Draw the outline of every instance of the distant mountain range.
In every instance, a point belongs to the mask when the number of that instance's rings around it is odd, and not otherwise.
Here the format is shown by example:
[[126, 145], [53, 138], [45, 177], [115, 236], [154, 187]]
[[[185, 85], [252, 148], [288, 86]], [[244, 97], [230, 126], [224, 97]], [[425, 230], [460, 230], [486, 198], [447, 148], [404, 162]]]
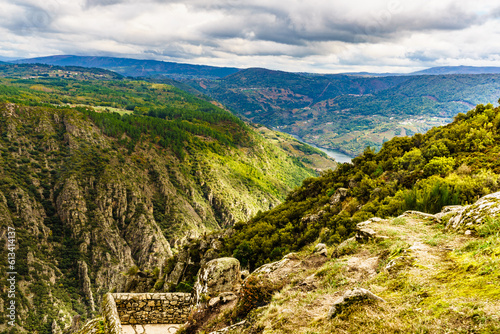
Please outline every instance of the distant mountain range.
[[309, 143], [325, 148], [341, 151], [351, 156], [357, 156], [367, 146], [379, 149], [383, 143], [395, 136], [411, 135], [417, 132], [423, 133], [435, 126], [448, 123], [460, 112], [465, 112], [477, 104], [497, 101], [500, 94], [500, 67], [449, 66], [432, 68], [411, 73], [370, 73], [366, 72], [335, 74], [294, 73], [257, 68], [244, 69], [184, 64], [151, 60], [144, 60], [121, 58], [61, 55], [13, 61], [17, 63], [39, 63], [51, 65], [91, 67], [107, 69], [129, 77], [141, 77], [151, 81], [173, 85], [196, 95], [205, 94], [220, 102], [244, 118], [294, 135]]
[[406, 73], [383, 73], [361, 72], [353, 72], [341, 73], [349, 76], [372, 77], [378, 77], [401, 76], [430, 75], [443, 75], [466, 74], [496, 74], [500, 73], [500, 67], [486, 67], [464, 66], [443, 66], [441, 67], [434, 67], [423, 70]]
[[411, 75], [437, 75], [458, 74], [496, 74], [500, 73], [500, 67], [485, 67], [463, 66], [444, 66], [442, 67], [435, 67], [411, 73]]
[[[13, 60], [10, 58], [0, 57], [0, 61], [15, 63], [37, 63], [62, 66], [74, 66], [102, 68], [114, 71], [126, 76], [137, 77], [165, 76], [173, 79], [180, 80], [198, 78], [221, 78], [236, 73], [242, 69], [230, 67], [219, 67], [202, 65], [198, 65], [152, 60], [146, 60], [127, 58], [62, 55], [51, 56], [25, 59]], [[409, 73], [381, 73], [357, 72], [341, 73], [342, 75], [372, 77], [404, 76], [423, 75], [466, 74], [496, 74], [500, 73], [500, 67], [449, 66], [442, 66]], [[310, 75], [315, 76], [315, 74], [301, 73], [303, 75]]]
[[73, 66], [103, 68], [114, 71], [125, 76], [136, 77], [145, 77], [164, 76], [178, 80], [194, 78], [220, 78], [240, 71], [236, 68], [186, 64], [151, 60], [145, 60], [125, 58], [102, 57], [65, 55], [58, 55], [54, 56], [42, 57], [37, 58], [23, 59], [12, 61], [12, 63], [37, 63], [62, 66]]
[[351, 156], [359, 155], [368, 146], [379, 149], [384, 142], [396, 136], [405, 136], [417, 133], [424, 133], [432, 127], [448, 123], [460, 112], [466, 112], [477, 104], [497, 101], [500, 94], [500, 74], [473, 74], [390, 76], [381, 77], [373, 76], [339, 75], [307, 75], [255, 68], [241, 71], [219, 80], [198, 79], [185, 82], [196, 89], [220, 102], [247, 119], [294, 135], [309, 143], [325, 148], [340, 151]]

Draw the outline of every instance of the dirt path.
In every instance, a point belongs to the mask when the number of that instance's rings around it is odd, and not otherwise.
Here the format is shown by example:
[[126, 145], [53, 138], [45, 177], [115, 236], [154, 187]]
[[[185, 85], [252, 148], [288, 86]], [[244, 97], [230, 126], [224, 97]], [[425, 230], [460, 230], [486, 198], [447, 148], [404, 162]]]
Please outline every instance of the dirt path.
[[181, 326], [180, 324], [149, 324], [145, 325], [122, 325], [123, 331], [124, 334], [171, 334], [176, 333]]

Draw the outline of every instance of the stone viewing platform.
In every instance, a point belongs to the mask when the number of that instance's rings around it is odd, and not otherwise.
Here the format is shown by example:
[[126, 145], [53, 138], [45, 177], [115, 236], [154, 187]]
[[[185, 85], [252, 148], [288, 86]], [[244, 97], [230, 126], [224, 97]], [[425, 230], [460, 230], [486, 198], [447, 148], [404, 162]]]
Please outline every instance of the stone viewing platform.
[[107, 293], [103, 299], [103, 315], [108, 328], [108, 332], [112, 334], [124, 334], [122, 325], [132, 325], [163, 324], [167, 325], [182, 324], [186, 322], [193, 306], [193, 302], [192, 295], [188, 293]]
[[114, 293], [112, 295], [115, 300], [117, 311], [122, 324], [181, 324], [186, 322], [192, 306], [191, 298], [191, 294], [187, 293]]

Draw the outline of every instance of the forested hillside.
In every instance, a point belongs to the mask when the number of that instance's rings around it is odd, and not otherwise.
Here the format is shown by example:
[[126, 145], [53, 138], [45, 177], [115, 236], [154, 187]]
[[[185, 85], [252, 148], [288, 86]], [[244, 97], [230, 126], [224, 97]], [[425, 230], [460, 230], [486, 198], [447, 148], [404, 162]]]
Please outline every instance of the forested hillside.
[[137, 77], [143, 77], [156, 76], [177, 79], [206, 78], [218, 78], [226, 76], [239, 71], [237, 68], [208, 66], [159, 61], [155, 60], [146, 60], [125, 58], [105, 57], [79, 56], [67, 55], [60, 55], [56, 56], [52, 56], [18, 60], [16, 63], [27, 64], [35, 64], [33, 63], [61, 66], [75, 66], [96, 68], [100, 68], [114, 71], [124, 76]]
[[465, 112], [476, 105], [496, 100], [500, 92], [500, 78], [498, 74], [465, 75], [467, 74], [370, 77], [339, 75], [323, 75], [297, 74], [261, 69], [247, 69], [218, 80], [199, 80], [189, 81], [192, 86], [226, 105], [235, 112], [255, 122], [267, 125], [302, 138], [307, 142], [323, 147], [338, 150], [353, 156], [361, 154], [366, 146], [379, 150], [384, 142], [396, 136], [403, 136], [426, 132], [430, 128], [448, 123], [460, 112]]
[[411, 137], [394, 138], [384, 144], [378, 154], [368, 148], [350, 164], [342, 164], [337, 170], [324, 172], [320, 177], [305, 180], [302, 186], [290, 193], [285, 202], [267, 212], [260, 213], [249, 221], [235, 224], [234, 235], [228, 240], [226, 252], [235, 256], [244, 264], [253, 268], [267, 262], [278, 259], [292, 251], [296, 251], [318, 239], [330, 245], [339, 243], [352, 235], [356, 224], [373, 216], [382, 217], [396, 216], [407, 210], [416, 210], [431, 213], [439, 212], [444, 205], [471, 204], [481, 196], [500, 190], [500, 108], [490, 104], [478, 106], [466, 113], [459, 113], [451, 124], [432, 129], [424, 135], [418, 134]]
[[[114, 73], [102, 70], [31, 65], [6, 65], [0, 67], [0, 222], [4, 232], [10, 227], [16, 229], [18, 246], [16, 250], [18, 328], [31, 333], [53, 333], [53, 328], [67, 328], [77, 313], [84, 320], [97, 312], [102, 294], [109, 291], [123, 291], [127, 283], [127, 272], [146, 272], [161, 276], [173, 249], [180, 246], [184, 239], [229, 226], [279, 204], [290, 190], [299, 185], [304, 178], [317, 175], [317, 170], [335, 167], [335, 163], [320, 152], [287, 136], [247, 124], [226, 111], [168, 85], [128, 80]], [[7, 301], [6, 282], [2, 282], [1, 300]], [[0, 331], [8, 333], [4, 316], [0, 321]], [[171, 287], [162, 284], [155, 286], [158, 292]], [[7, 260], [7, 251], [4, 243], [0, 251]]]

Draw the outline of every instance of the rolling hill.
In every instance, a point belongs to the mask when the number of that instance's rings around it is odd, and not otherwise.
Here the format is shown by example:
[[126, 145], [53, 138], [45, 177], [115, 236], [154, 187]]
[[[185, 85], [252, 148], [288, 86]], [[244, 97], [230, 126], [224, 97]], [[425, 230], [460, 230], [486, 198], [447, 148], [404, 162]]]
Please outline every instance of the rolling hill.
[[496, 74], [500, 73], [500, 67], [486, 67], [464, 66], [445, 66], [441, 67], [434, 67], [427, 69], [419, 71], [413, 72], [410, 74], [415, 75], [432, 75], [455, 74]]
[[218, 80], [192, 80], [187, 82], [193, 87], [226, 105], [236, 113], [248, 119], [300, 137], [305, 141], [321, 147], [338, 150], [353, 156], [360, 154], [367, 145], [379, 150], [384, 142], [394, 137], [423, 133], [433, 127], [450, 122], [457, 113], [466, 111], [477, 104], [496, 100], [500, 94], [500, 74], [471, 74], [367, 77], [336, 75], [305, 75], [259, 69], [247, 69]]
[[63, 66], [74, 66], [98, 68], [102, 68], [114, 71], [125, 76], [136, 77], [164, 76], [175, 79], [204, 78], [220, 78], [237, 72], [240, 69], [227, 67], [219, 67], [200, 65], [185, 64], [152, 60], [145, 60], [126, 58], [104, 57], [78, 56], [66, 55], [53, 56], [16, 60], [15, 63], [36, 63]]

